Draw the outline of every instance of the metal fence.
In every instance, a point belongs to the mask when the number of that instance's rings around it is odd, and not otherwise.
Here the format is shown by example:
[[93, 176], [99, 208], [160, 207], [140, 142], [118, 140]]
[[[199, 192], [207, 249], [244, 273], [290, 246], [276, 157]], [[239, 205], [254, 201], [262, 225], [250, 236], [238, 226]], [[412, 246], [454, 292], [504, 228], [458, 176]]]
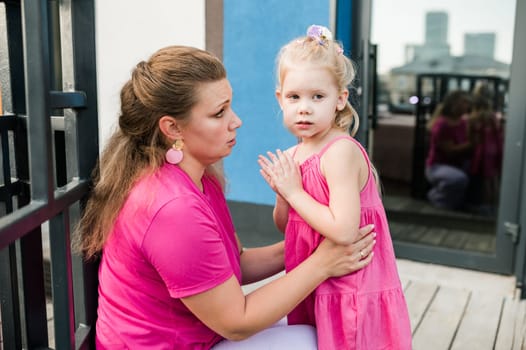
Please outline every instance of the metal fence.
[[[89, 190], [91, 173], [98, 155], [98, 138], [94, 14], [94, 0], [36, 0], [28, 1], [0, 0], [5, 16], [7, 45], [0, 46], [0, 50], [5, 50], [8, 58], [8, 80], [2, 82], [2, 96], [9, 96], [0, 117], [0, 133], [2, 153], [2, 180], [0, 187], [0, 295], [3, 349], [49, 349], [51, 341], [55, 349], [93, 349], [94, 324], [96, 316], [96, 264], [88, 264], [71, 252], [71, 236]], [[42, 233], [45, 229], [49, 235], [49, 257], [44, 253]], [[49, 328], [46, 304], [51, 300], [53, 307], [53, 324]], [[50, 280], [48, 289], [45, 282], [45, 266], [49, 266]]]

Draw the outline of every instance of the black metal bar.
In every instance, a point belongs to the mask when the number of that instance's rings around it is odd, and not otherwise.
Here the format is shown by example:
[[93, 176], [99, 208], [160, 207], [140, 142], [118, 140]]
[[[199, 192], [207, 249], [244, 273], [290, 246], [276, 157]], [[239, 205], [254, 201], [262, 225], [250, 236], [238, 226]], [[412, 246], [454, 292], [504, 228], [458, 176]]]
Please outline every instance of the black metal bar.
[[[75, 54], [74, 73], [68, 77], [64, 76], [64, 84], [70, 84], [76, 91], [84, 91], [87, 97], [88, 104], [86, 108], [76, 110], [75, 118], [66, 116], [65, 121], [66, 145], [68, 164], [68, 178], [75, 177], [89, 181], [99, 155], [96, 64], [95, 15], [94, 0], [71, 1], [72, 50]], [[88, 262], [83, 262], [81, 257], [76, 256], [73, 260], [73, 266], [76, 276], [83, 276], [74, 280], [77, 333], [77, 348], [95, 348], [95, 325], [97, 314], [98, 261]], [[83, 210], [86, 197], [79, 202], [79, 210]], [[71, 152], [75, 149], [76, 153]]]
[[[75, 90], [85, 92], [89, 103], [87, 107], [77, 111], [76, 126], [77, 152], [75, 161], [78, 165], [78, 175], [67, 172], [72, 176], [78, 176], [82, 179], [90, 179], [99, 154], [98, 125], [97, 94], [96, 54], [95, 23], [95, 6], [93, 0], [72, 1], [71, 8], [72, 36], [73, 51], [75, 54], [74, 75], [75, 81], [73, 82]], [[66, 129], [69, 129], [68, 124], [70, 120], [66, 119]], [[68, 158], [72, 164], [73, 160], [69, 158], [69, 153]]]
[[47, 218], [53, 217], [73, 203], [82, 199], [88, 190], [90, 183], [86, 180], [77, 180], [71, 182], [55, 191], [55, 199], [52, 206], [42, 201], [38, 201], [34, 200], [25, 206], [17, 210], [5, 217], [0, 218], [0, 250], [21, 236], [24, 232], [28, 232], [47, 220]]
[[90, 337], [94, 332], [93, 330], [92, 332], [92, 327], [81, 324], [77, 329], [75, 333], [75, 345], [76, 343], [75, 349], [78, 350], [87, 350], [94, 349], [94, 345], [92, 345], [92, 343], [90, 339]]
[[69, 217], [67, 209], [49, 221], [50, 237], [51, 267], [54, 315], [55, 346], [59, 349], [73, 349], [75, 346], [75, 325], [73, 294], [72, 270], [71, 251], [70, 246]]
[[7, 116], [2, 116], [0, 119], [0, 129], [2, 129], [15, 130], [18, 124], [18, 118], [20, 117], [5, 115]]
[[27, 348], [48, 347], [48, 340], [45, 293], [43, 258], [41, 231], [39, 227], [20, 239], [21, 254], [19, 263], [22, 270], [22, 283], [23, 291], [19, 294], [23, 294], [24, 312], [24, 318], [27, 337]]
[[30, 199], [30, 185], [29, 162], [27, 127], [26, 122], [28, 117], [16, 117], [16, 127], [14, 130], [13, 144], [15, 149], [15, 169], [17, 177], [21, 183], [25, 184], [21, 189], [18, 195], [18, 206], [19, 208], [29, 203]]
[[424, 137], [426, 126], [426, 120], [425, 116], [426, 112], [426, 108], [424, 105], [424, 98], [422, 88], [424, 77], [419, 75], [417, 78], [417, 92], [418, 100], [416, 108], [414, 135], [413, 160], [412, 165], [412, 179], [411, 194], [413, 197], [420, 198], [425, 196], [425, 178], [424, 174], [425, 158], [425, 142]]
[[76, 349], [95, 349], [95, 323], [97, 315], [98, 295], [97, 291], [98, 285], [98, 275], [97, 273], [99, 264], [98, 260], [88, 262], [84, 261], [82, 257], [76, 255], [72, 257], [73, 259], [73, 275], [76, 276], [73, 282], [75, 298], [75, 313], [77, 328], [75, 335], [76, 339]]
[[51, 136], [49, 95], [50, 87], [50, 76], [51, 68], [49, 56], [47, 1], [40, 1], [36, 2], [23, 2], [24, 8], [24, 26], [26, 86], [26, 96], [32, 96], [26, 101], [27, 107], [27, 123], [30, 147], [30, 174], [40, 174], [31, 178], [31, 198], [48, 202], [52, 200], [52, 193], [54, 186], [52, 144], [49, 140]]
[[87, 98], [85, 93], [81, 91], [70, 92], [56, 91], [50, 91], [50, 102], [51, 108], [85, 108], [87, 105]]
[[[1, 187], [3, 189], [9, 189], [11, 186], [11, 175], [10, 152], [8, 130], [4, 129], [0, 129], [0, 133], [2, 152], [2, 167], [3, 183]], [[12, 194], [8, 192], [2, 191], [0, 193], [0, 200], [4, 202], [6, 214], [13, 211], [13, 205]]]
[[18, 289], [18, 283], [16, 267], [16, 248], [14, 243], [9, 246], [0, 250], [0, 279], [2, 282], [0, 285], [0, 300], [2, 324], [3, 344], [3, 349], [22, 349], [22, 339], [21, 330], [19, 326], [21, 321], [20, 317], [20, 313]]
[[21, 9], [20, 1], [10, 1], [5, 2], [6, 16], [6, 27], [9, 40], [8, 50], [9, 54], [9, 67], [11, 88], [11, 92], [13, 113], [18, 114], [26, 114], [25, 97], [25, 82], [23, 66], [24, 59], [23, 48], [23, 43]]
[[54, 151], [55, 159], [56, 186], [59, 187], [64, 186], [67, 182], [67, 163], [66, 156], [65, 135], [64, 131], [60, 130], [53, 130]]
[[3, 214], [6, 214], [12, 212], [12, 197], [18, 195], [18, 194], [21, 190], [21, 184], [20, 182], [15, 180], [14, 182], [10, 182], [9, 184], [5, 184], [1, 186], [0, 187], [0, 200], [3, 201], [10, 201], [11, 207], [6, 206], [6, 213]]
[[370, 116], [371, 122], [371, 128], [376, 130], [378, 121], [378, 114], [377, 110], [378, 104], [378, 80], [377, 67], [378, 53], [377, 51], [379, 46], [375, 44], [370, 46], [371, 74], [371, 112]]

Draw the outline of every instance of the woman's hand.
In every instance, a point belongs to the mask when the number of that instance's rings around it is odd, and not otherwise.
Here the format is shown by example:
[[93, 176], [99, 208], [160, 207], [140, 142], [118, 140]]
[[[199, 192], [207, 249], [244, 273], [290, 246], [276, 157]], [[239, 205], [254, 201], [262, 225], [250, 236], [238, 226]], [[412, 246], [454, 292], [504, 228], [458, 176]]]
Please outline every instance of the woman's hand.
[[324, 239], [313, 254], [317, 256], [320, 260], [319, 264], [321, 268], [325, 268], [328, 277], [339, 277], [359, 270], [368, 265], [371, 261], [374, 255], [373, 250], [376, 241], [375, 239], [376, 235], [373, 231], [375, 225], [368, 225], [359, 229], [359, 233], [357, 241], [349, 245], [345, 246], [336, 244], [328, 239]]

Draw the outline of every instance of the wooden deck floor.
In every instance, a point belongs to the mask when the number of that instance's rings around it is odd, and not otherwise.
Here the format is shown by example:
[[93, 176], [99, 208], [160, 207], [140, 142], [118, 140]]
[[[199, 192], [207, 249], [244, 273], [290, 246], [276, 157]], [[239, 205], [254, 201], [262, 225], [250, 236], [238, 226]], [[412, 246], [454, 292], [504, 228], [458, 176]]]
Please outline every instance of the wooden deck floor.
[[462, 349], [493, 350], [513, 350], [526, 349], [524, 340], [526, 332], [525, 308], [526, 302], [518, 300], [515, 290], [515, 279], [511, 277], [434, 265], [417, 263], [399, 259], [399, 268], [409, 310], [413, 335], [413, 350], [458, 350]]
[[[516, 294], [515, 281], [513, 277], [410, 261], [398, 259], [398, 264], [410, 315], [413, 337], [413, 350], [526, 350], [526, 301], [519, 300]], [[243, 287], [247, 293], [258, 287], [261, 282]]]
[[386, 196], [383, 199], [389, 220], [390, 229], [393, 240], [461, 250], [485, 253], [494, 253], [496, 248], [495, 218], [459, 212], [446, 211], [432, 207], [427, 201], [415, 199], [407, 196]]
[[[413, 335], [413, 350], [526, 350], [526, 300], [518, 300], [514, 277], [494, 274], [398, 259], [397, 262], [408, 305]], [[50, 347], [54, 349], [52, 307], [49, 303], [47, 308], [50, 339]], [[279, 274], [261, 282], [245, 286], [243, 290], [247, 293], [282, 274]], [[2, 349], [0, 334], [0, 349]]]

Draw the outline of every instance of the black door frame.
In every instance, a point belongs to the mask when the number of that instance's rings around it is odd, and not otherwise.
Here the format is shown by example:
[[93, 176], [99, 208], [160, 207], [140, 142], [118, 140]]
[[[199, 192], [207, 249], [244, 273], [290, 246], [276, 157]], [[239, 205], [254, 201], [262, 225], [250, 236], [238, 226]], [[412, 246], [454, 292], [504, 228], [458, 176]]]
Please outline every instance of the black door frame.
[[[526, 152], [523, 145], [526, 133], [526, 107], [524, 95], [526, 91], [526, 43], [519, 34], [526, 32], [526, 2], [518, 0], [517, 3], [514, 36], [513, 56], [511, 70], [508, 119], [506, 129], [506, 139], [501, 190], [501, 197], [496, 229], [496, 254], [487, 254], [463, 251], [398, 241], [394, 242], [397, 257], [426, 262], [505, 274], [516, 274], [519, 287], [526, 278], [526, 239], [520, 235], [520, 227], [526, 226], [526, 185]], [[356, 54], [352, 57], [358, 64], [358, 87], [363, 91], [368, 91], [375, 81], [370, 80], [371, 61], [370, 48], [370, 31], [372, 0], [337, 0], [336, 25], [337, 38], [353, 49]], [[363, 143], [367, 138], [371, 113], [369, 93], [362, 92], [360, 96], [361, 132], [358, 136]]]

